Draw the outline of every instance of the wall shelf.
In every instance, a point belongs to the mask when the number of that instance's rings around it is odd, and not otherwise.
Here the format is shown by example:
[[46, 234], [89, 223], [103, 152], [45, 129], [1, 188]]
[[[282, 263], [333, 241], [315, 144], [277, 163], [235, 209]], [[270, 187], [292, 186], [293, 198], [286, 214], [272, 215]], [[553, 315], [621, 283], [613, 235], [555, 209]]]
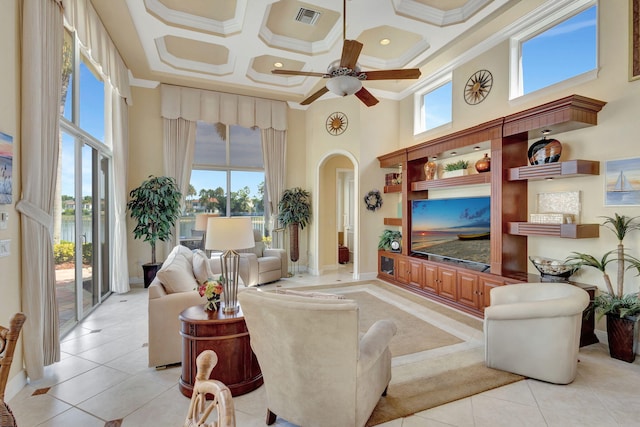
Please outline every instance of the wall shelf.
[[402, 185], [400, 184], [396, 184], [398, 185], [392, 185], [384, 186], [384, 190], [383, 188], [384, 193], [398, 193], [402, 192]]
[[586, 238], [595, 238], [599, 237], [599, 224], [544, 224], [524, 222], [508, 222], [509, 234], [513, 235], [528, 236], [545, 236], [565, 238], [575, 239]]
[[452, 187], [456, 187], [464, 185], [468, 185], [487, 184], [491, 182], [491, 172], [483, 172], [464, 176], [448, 178], [443, 178], [435, 180], [421, 181], [416, 181], [411, 183], [411, 191], [421, 191], [430, 189]]
[[567, 178], [580, 176], [599, 175], [600, 162], [588, 160], [572, 160], [562, 162], [550, 163], [539, 165], [522, 166], [508, 169], [508, 181], [529, 180], [541, 180], [555, 178]]
[[384, 218], [384, 225], [397, 226], [402, 226], [402, 218]]

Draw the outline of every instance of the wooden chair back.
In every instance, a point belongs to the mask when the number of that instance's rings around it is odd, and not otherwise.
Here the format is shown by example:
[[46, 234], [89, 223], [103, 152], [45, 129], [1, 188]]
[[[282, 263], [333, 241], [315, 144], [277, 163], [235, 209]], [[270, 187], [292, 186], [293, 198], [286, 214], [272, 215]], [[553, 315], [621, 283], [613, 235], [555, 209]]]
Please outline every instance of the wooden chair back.
[[7, 384], [9, 372], [13, 358], [13, 356], [18, 338], [26, 317], [23, 313], [16, 313], [11, 319], [8, 328], [0, 326], [0, 400], [4, 401], [5, 389]]
[[[218, 360], [217, 354], [211, 350], [205, 350], [199, 354], [196, 360], [197, 373], [187, 417], [185, 421], [184, 427], [236, 427], [235, 414], [231, 392], [225, 384], [219, 381], [209, 379], [210, 375]], [[207, 420], [215, 409], [217, 413], [215, 419], [208, 423]], [[207, 406], [207, 398], [211, 399]]]

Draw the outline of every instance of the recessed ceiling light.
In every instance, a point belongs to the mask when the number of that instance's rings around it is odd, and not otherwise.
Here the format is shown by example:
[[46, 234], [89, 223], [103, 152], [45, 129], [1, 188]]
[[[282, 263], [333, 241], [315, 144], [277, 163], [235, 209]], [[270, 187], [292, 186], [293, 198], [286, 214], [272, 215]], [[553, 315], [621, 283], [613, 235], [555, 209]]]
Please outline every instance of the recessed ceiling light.
[[281, 68], [283, 67], [283, 63], [279, 62], [276, 62], [272, 65], [275, 65], [273, 66], [277, 68]]
[[452, 156], [458, 155], [457, 154], [457, 152], [453, 151], [449, 154]]
[[476, 151], [480, 150], [480, 147], [479, 146], [475, 146], [473, 149]]
[[384, 46], [389, 45], [391, 41], [387, 38], [382, 38], [384, 39], [381, 39], [379, 43]]

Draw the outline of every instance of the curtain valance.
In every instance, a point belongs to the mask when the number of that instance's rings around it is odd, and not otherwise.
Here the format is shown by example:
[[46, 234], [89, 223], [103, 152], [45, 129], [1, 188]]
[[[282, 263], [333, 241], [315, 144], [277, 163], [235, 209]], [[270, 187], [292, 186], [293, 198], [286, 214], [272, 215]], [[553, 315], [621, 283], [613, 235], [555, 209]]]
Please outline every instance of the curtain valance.
[[92, 60], [100, 65], [102, 73], [108, 78], [121, 96], [126, 99], [128, 104], [132, 106], [132, 101], [129, 81], [128, 70], [105, 28], [89, 0], [63, 0], [64, 16], [66, 21], [77, 33], [78, 39], [87, 50]]
[[170, 119], [180, 118], [191, 121], [205, 121], [211, 123], [222, 123], [226, 125], [237, 125], [245, 127], [251, 127], [256, 126], [261, 129], [272, 129], [284, 131], [287, 127], [287, 106], [285, 102], [198, 89], [168, 85], [161, 85], [161, 116]]

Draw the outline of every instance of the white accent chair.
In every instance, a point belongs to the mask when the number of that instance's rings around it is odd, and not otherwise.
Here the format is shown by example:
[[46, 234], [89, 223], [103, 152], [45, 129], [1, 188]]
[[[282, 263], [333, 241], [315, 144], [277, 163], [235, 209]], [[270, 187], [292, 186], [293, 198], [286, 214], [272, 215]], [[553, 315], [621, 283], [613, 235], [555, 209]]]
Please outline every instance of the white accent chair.
[[590, 303], [589, 293], [578, 287], [567, 283], [548, 283], [525, 283], [501, 286], [491, 289], [490, 296], [491, 305], [484, 310], [485, 363], [489, 367], [552, 383], [561, 384], [569, 384], [576, 378], [581, 327], [583, 312]]
[[[267, 249], [262, 241], [262, 234], [260, 230], [253, 229], [255, 246], [247, 249], [239, 250], [240, 256], [239, 274], [246, 286], [253, 286], [260, 285], [276, 281], [288, 275], [288, 260], [286, 251], [283, 249]], [[212, 254], [212, 259], [216, 258]]]
[[271, 293], [252, 288], [242, 292], [238, 296], [250, 336], [251, 346], [259, 362], [263, 376], [267, 399], [267, 425], [276, 422], [276, 414], [291, 423], [307, 427], [322, 426], [364, 426], [380, 398], [385, 392], [391, 378], [391, 355], [388, 345], [396, 330], [395, 324], [389, 320], [379, 320], [360, 338], [359, 333], [358, 305], [354, 300], [322, 297]]

